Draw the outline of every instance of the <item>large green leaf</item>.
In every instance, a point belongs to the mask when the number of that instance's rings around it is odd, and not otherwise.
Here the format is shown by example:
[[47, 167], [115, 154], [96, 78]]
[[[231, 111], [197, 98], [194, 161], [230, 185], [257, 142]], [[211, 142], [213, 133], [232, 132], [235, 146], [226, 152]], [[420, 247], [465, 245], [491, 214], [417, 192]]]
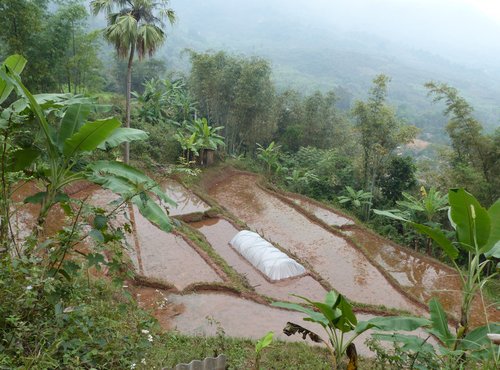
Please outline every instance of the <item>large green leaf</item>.
[[269, 346], [272, 342], [274, 334], [272, 331], [270, 331], [256, 343], [255, 350], [256, 353], [260, 353], [262, 350], [263, 349]]
[[467, 334], [461, 342], [460, 340], [459, 349], [470, 351], [473, 356], [477, 358], [484, 359], [488, 357], [491, 351], [495, 347], [487, 337], [488, 333], [500, 334], [500, 323], [492, 323], [487, 326], [478, 327]]
[[429, 332], [436, 336], [442, 342], [449, 348], [453, 345], [456, 339], [454, 335], [452, 335], [448, 327], [448, 321], [445, 312], [440, 303], [436, 298], [432, 298], [429, 304], [430, 311], [430, 315], [432, 326]]
[[346, 300], [344, 296], [340, 295], [340, 299], [337, 306], [340, 310], [342, 314], [340, 319], [338, 323], [338, 328], [343, 332], [347, 332], [353, 330], [356, 326], [358, 322], [352, 308], [351, 304]]
[[76, 133], [82, 126], [90, 113], [91, 109], [91, 104], [80, 104], [82, 103], [69, 106], [65, 113], [63, 118], [61, 121], [61, 125], [58, 133], [57, 142], [58, 147], [62, 150], [64, 145], [65, 141]]
[[488, 212], [491, 222], [490, 234], [489, 238], [487, 242], [483, 247], [481, 251], [483, 253], [488, 257], [500, 258], [500, 198], [489, 208]]
[[453, 244], [440, 229], [435, 229], [423, 224], [419, 224], [411, 222], [410, 224], [416, 229], [420, 232], [429, 236], [440, 246], [450, 259], [455, 260], [458, 256], [459, 253], [457, 248]]
[[311, 319], [305, 321], [310, 321], [318, 323], [326, 327], [329, 323], [328, 319], [322, 314], [314, 311], [314, 310], [307, 308], [295, 303], [283, 302], [273, 302], [271, 305], [275, 307], [283, 308], [303, 313], [307, 315]]
[[117, 146], [125, 142], [129, 142], [139, 140], [144, 140], [148, 138], [149, 134], [146, 132], [138, 129], [130, 128], [122, 128], [120, 127], [113, 131], [113, 133], [102, 143], [97, 148], [102, 149], [112, 148]]
[[153, 193], [162, 201], [173, 206], [177, 205], [174, 201], [169, 198], [157, 183], [137, 169], [123, 163], [115, 161], [103, 161], [105, 160], [93, 162], [88, 168], [95, 174], [102, 174], [100, 175], [111, 174], [116, 177], [125, 178], [131, 183], [134, 184], [134, 190], [144, 191], [145, 190]]
[[159, 194], [163, 194], [162, 199], [168, 200], [174, 204], [161, 190], [155, 182], [141, 172], [129, 166], [122, 163], [106, 161], [99, 161], [89, 165], [85, 175], [86, 179], [114, 192], [118, 194], [123, 198], [133, 202], [144, 217], [164, 231], [169, 232], [172, 228], [169, 218], [161, 207], [147, 194], [152, 191]]
[[406, 219], [401, 216], [389, 211], [376, 210], [372, 210], [375, 214], [394, 219], [400, 221], [408, 223], [420, 232], [427, 235], [435, 241], [445, 252], [452, 261], [458, 257], [458, 251], [457, 249], [441, 230], [432, 228], [426, 225], [416, 223]]
[[[42, 109], [34, 97], [28, 89], [24, 85], [18, 75], [10, 72], [5, 75], [5, 77], [10, 79], [15, 86], [17, 86], [24, 95], [29, 102], [31, 110], [38, 120], [44, 134], [47, 147], [49, 154], [53, 157], [57, 156], [56, 149], [54, 145], [54, 141], [52, 136], [50, 127], [45, 117], [44, 113]], [[0, 75], [2, 75], [2, 71], [0, 68]]]
[[41, 153], [35, 148], [26, 148], [17, 150], [10, 155], [7, 162], [6, 171], [11, 172], [15, 172], [24, 170], [32, 164]]
[[95, 149], [109, 137], [114, 130], [118, 128], [121, 124], [116, 118], [107, 118], [109, 119], [98, 120], [94, 122], [88, 122], [82, 126], [79, 130], [66, 140], [63, 147], [63, 154], [69, 157], [73, 156], [76, 152], [91, 151]]
[[369, 329], [374, 328], [384, 331], [412, 331], [416, 329], [421, 327], [430, 326], [431, 324], [430, 320], [423, 318], [414, 317], [394, 316], [390, 316], [386, 317], [375, 317], [366, 321], [362, 321], [358, 323], [355, 329], [356, 333], [361, 333]]
[[[20, 55], [12, 55], [7, 58], [4, 62], [1, 67], [4, 71], [9, 70], [9, 72], [14, 73], [18, 75], [22, 72], [27, 62], [25, 58]], [[0, 104], [4, 102], [8, 98], [14, 87], [14, 85], [3, 79], [0, 79]]]
[[406, 352], [419, 352], [434, 353], [435, 351], [434, 347], [423, 339], [417, 336], [413, 335], [406, 335], [398, 333], [388, 334], [375, 333], [373, 336], [376, 339], [389, 342], [398, 343], [402, 345], [401, 349]]
[[479, 248], [485, 245], [488, 241], [490, 233], [491, 223], [488, 213], [480, 204], [475, 197], [463, 189], [450, 189], [449, 193], [450, 213], [450, 217], [456, 228], [459, 242], [467, 245], [473, 248], [475, 244], [474, 240], [477, 240], [477, 244]]
[[170, 232], [172, 230], [172, 226], [168, 217], [163, 209], [153, 200], [149, 197], [142, 194], [138, 194], [132, 198], [132, 202], [137, 206], [139, 211], [144, 217], [157, 226], [162, 230], [166, 232]]
[[458, 251], [457, 249], [441, 230], [432, 228], [426, 225], [415, 223], [389, 211], [373, 210], [373, 212], [379, 215], [408, 223], [420, 232], [427, 235], [431, 238], [443, 249], [450, 259], [455, 260], [458, 256]]
[[404, 218], [389, 211], [380, 210], [374, 209], [373, 212], [378, 215], [390, 218], [401, 221], [410, 223], [412, 222]]

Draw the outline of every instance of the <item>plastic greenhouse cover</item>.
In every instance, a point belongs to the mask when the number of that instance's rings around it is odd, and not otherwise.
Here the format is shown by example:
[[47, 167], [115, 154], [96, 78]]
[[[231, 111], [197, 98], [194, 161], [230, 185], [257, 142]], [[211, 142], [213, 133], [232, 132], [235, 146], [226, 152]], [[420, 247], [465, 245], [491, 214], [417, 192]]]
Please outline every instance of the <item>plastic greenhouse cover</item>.
[[280, 280], [298, 276], [304, 274], [306, 271], [304, 267], [264, 239], [259, 234], [247, 230], [243, 230], [236, 234], [230, 242], [230, 245], [236, 250], [254, 266], [271, 280]]

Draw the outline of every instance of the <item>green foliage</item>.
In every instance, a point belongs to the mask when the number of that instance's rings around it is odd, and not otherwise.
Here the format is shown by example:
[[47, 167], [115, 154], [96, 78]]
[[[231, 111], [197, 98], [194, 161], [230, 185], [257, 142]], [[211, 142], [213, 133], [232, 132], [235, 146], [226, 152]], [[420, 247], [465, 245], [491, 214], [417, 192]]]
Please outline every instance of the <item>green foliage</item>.
[[98, 56], [99, 44], [96, 32], [86, 32], [86, 19], [88, 15], [85, 6], [79, 1], [75, 1], [58, 4], [57, 8], [48, 7], [48, 1], [42, 0], [33, 1], [27, 0], [8, 0], [0, 3], [0, 22], [3, 26], [0, 30], [0, 39], [5, 45], [5, 53], [10, 54], [21, 54], [29, 60], [36, 60], [38, 63], [30, 63], [27, 67], [25, 84], [33, 91], [66, 91], [76, 93], [98, 90], [102, 85], [102, 65]]
[[270, 346], [273, 340], [274, 333], [272, 331], [270, 332], [269, 332], [263, 337], [259, 340], [257, 342], [255, 346], [256, 359], [255, 360], [255, 369], [258, 370], [260, 369], [260, 365], [261, 353], [264, 349]]
[[434, 101], [444, 101], [446, 107], [444, 113], [450, 119], [446, 127], [453, 150], [453, 156], [451, 166], [453, 183], [445, 184], [450, 187], [454, 187], [460, 184], [479, 196], [482, 201], [488, 205], [492, 204], [500, 196], [499, 187], [500, 182], [499, 149], [500, 141], [496, 140], [498, 132], [492, 135], [485, 135], [481, 124], [474, 116], [472, 107], [459, 93], [456, 89], [445, 84], [430, 82], [425, 85], [430, 95], [434, 96]]
[[154, 78], [147, 81], [143, 84], [144, 90], [141, 94], [137, 92], [132, 93], [138, 104], [136, 111], [136, 116], [146, 123], [157, 124], [169, 122], [180, 124], [185, 121], [190, 121], [196, 112], [196, 104], [190, 96], [184, 81], [180, 80], [171, 81], [167, 79]]
[[362, 190], [354, 190], [351, 186], [346, 186], [346, 195], [341, 196], [337, 197], [340, 204], [349, 204], [352, 209], [353, 209], [361, 216], [366, 220], [368, 219], [369, 206], [371, 206], [373, 197], [372, 193]]
[[391, 159], [379, 180], [379, 184], [383, 197], [392, 203], [400, 199], [404, 193], [412, 189], [416, 186], [417, 182], [415, 175], [416, 173], [416, 165], [414, 159], [408, 156], [396, 156]]
[[[1, 112], [8, 112], [9, 116], [1, 120], [5, 122], [2, 173], [6, 172], [5, 159], [10, 151], [27, 156], [33, 151], [39, 154], [41, 171], [36, 177], [40, 179], [45, 187], [45, 191], [40, 193], [39, 202], [41, 206], [34, 232], [35, 237], [44, 225], [49, 210], [64, 197], [63, 188], [74, 181], [85, 179], [92, 181], [120, 194], [126, 201], [131, 200], [136, 204], [143, 215], [165, 230], [170, 230], [170, 222], [164, 211], [152, 200], [149, 194], [153, 193], [163, 201], [171, 202], [153, 181], [139, 171], [118, 162], [107, 161], [90, 163], [86, 168], [80, 164], [89, 159], [88, 153], [102, 146], [111, 147], [127, 141], [143, 137], [145, 133], [132, 129], [118, 129], [121, 123], [113, 118], [91, 121], [87, 121], [91, 112], [99, 109], [88, 99], [74, 97], [65, 100], [56, 95], [47, 95], [33, 96], [22, 83], [18, 74], [13, 70], [3, 67], [0, 71], [0, 79], [8, 90], [16, 89], [22, 98]], [[23, 125], [38, 125], [42, 133], [41, 139], [31, 142], [31, 146], [19, 151], [8, 145], [6, 138], [13, 135]], [[2, 223], [1, 233], [3, 243], [10, 239], [7, 235], [9, 220], [10, 185], [2, 175], [2, 192], [5, 198], [1, 212], [2, 219], [8, 220]], [[33, 163], [19, 156], [13, 169], [28, 172]], [[17, 126], [11, 126], [15, 116], [18, 121]], [[30, 254], [33, 247], [25, 249], [25, 253]], [[21, 168], [20, 163], [27, 167]]]
[[224, 127], [222, 134], [225, 138], [226, 144], [226, 149], [229, 154], [237, 154], [248, 151], [253, 154], [256, 142], [269, 142], [275, 129], [275, 121], [272, 113], [274, 93], [274, 88], [271, 82], [271, 69], [268, 62], [259, 58], [247, 59], [239, 57], [229, 56], [224, 52], [200, 54], [192, 51], [191, 56], [192, 67], [189, 82], [190, 89], [195, 100], [199, 102], [200, 115]]
[[[167, 19], [172, 25], [175, 21], [175, 14], [172, 9], [168, 8], [169, 0], [161, 0], [156, 2], [137, 0], [133, 0], [127, 3], [119, 0], [91, 0], [91, 7], [95, 16], [102, 12], [107, 15], [108, 25], [103, 31], [105, 39], [113, 45], [119, 58], [124, 58], [128, 57], [127, 72], [127, 76], [125, 114], [125, 126], [130, 129], [131, 106], [130, 108], [132, 68], [135, 52], [141, 60], [147, 55], [152, 56], [160, 46], [164, 43], [166, 36], [162, 28], [164, 26], [163, 21]], [[124, 162], [128, 164], [130, 155], [128, 142], [126, 142], [124, 149]]]
[[[305, 297], [293, 295], [305, 302], [306, 306], [287, 302], [275, 302], [271, 305], [292, 310], [305, 314], [304, 321], [312, 322], [321, 326], [327, 335], [328, 339], [327, 341], [323, 339], [317, 334], [299, 325], [292, 323], [288, 323], [284, 330], [285, 334], [290, 335], [298, 333], [302, 334], [304, 340], [308, 336], [312, 341], [325, 344], [331, 354], [332, 363], [335, 369], [340, 367], [346, 355], [349, 359], [349, 363], [348, 368], [357, 368], [358, 361], [355, 346], [353, 342], [358, 336], [367, 330], [374, 328], [382, 331], [403, 330], [410, 331], [429, 323], [427, 319], [411, 317], [376, 317], [366, 321], [358, 322], [351, 305], [342, 295], [330, 290], [326, 295], [324, 302], [320, 302], [312, 301]], [[352, 333], [348, 338], [344, 335], [348, 333]]]
[[266, 166], [266, 170], [268, 175], [272, 175], [272, 172], [279, 171], [280, 167], [279, 163], [280, 147], [279, 145], [275, 145], [275, 143], [273, 140], [267, 147], [263, 147], [263, 146], [257, 143], [257, 158], [262, 161], [265, 166]]
[[175, 164], [181, 155], [181, 147], [180, 145], [174, 136], [176, 129], [170, 125], [162, 124], [150, 124], [138, 120], [133, 123], [134, 127], [142, 130], [148, 133], [149, 135], [147, 140], [131, 142], [131, 158], [136, 160], [145, 165], [152, 165], [156, 167], [165, 167], [166, 164]]
[[[47, 276], [37, 261], [26, 259], [9, 260], [2, 257], [0, 261], [0, 301], [8, 304], [0, 304], [0, 368], [129, 368], [131, 364], [145, 358], [158, 338], [154, 320], [146, 313], [138, 309], [136, 303], [120, 289], [104, 281], [88, 280], [84, 273], [78, 271], [72, 275], [73, 279], [69, 281], [60, 276]], [[153, 343], [149, 341], [143, 330], [150, 330]]]
[[361, 190], [356, 191], [351, 186], [346, 186], [346, 196], [339, 196], [338, 199], [340, 204], [350, 203], [353, 207], [357, 209], [366, 204], [371, 204], [372, 193]]
[[[444, 349], [440, 347], [440, 353], [444, 354], [444, 361], [448, 361], [456, 366], [462, 361], [464, 355], [468, 354], [477, 360], [487, 359], [498, 365], [499, 360], [498, 353], [491, 343], [486, 339], [486, 332], [498, 332], [500, 325], [489, 323], [485, 311], [486, 326], [470, 331], [469, 326], [469, 319], [473, 301], [479, 293], [482, 299], [482, 288], [487, 282], [495, 277], [496, 273], [487, 276], [483, 276], [489, 264], [493, 263], [489, 252], [499, 244], [498, 233], [500, 226], [497, 219], [491, 219], [497, 215], [500, 199], [488, 211], [469, 193], [462, 189], [451, 189], [448, 194], [448, 198], [450, 206], [449, 215], [450, 221], [455, 231], [457, 242], [449, 239], [441, 229], [409, 221], [391, 212], [385, 211], [376, 211], [378, 214], [396, 219], [410, 224], [420, 232], [425, 234], [437, 243], [451, 260], [463, 284], [460, 322], [455, 336], [451, 334], [448, 328], [449, 324], [443, 309], [436, 299], [431, 300], [430, 304], [431, 320], [432, 325], [429, 332], [441, 339]], [[469, 257], [465, 272], [455, 263], [460, 252], [465, 254]], [[413, 344], [422, 340], [418, 338], [410, 339]]]
[[[388, 161], [391, 157], [394, 151], [399, 145], [408, 143], [415, 138], [417, 132], [415, 127], [401, 124], [392, 108], [388, 106], [386, 102], [387, 92], [387, 86], [390, 80], [386, 75], [379, 75], [373, 81], [373, 85], [367, 102], [357, 101], [351, 113], [355, 116], [355, 126], [359, 134], [359, 140], [362, 151], [362, 166], [361, 170], [362, 186], [363, 190], [375, 193], [376, 186]], [[370, 205], [367, 205], [365, 214], [367, 220], [370, 213]]]

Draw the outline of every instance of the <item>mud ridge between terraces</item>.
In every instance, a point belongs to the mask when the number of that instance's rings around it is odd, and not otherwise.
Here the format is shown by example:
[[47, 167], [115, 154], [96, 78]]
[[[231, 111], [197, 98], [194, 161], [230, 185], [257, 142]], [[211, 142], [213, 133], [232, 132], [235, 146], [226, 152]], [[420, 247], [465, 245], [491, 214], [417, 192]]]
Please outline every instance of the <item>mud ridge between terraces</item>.
[[283, 195], [271, 190], [262, 183], [261, 181], [256, 181], [256, 185], [262, 190], [271, 195], [276, 197], [291, 207], [317, 225], [329, 232], [344, 239], [350, 246], [360, 251], [370, 264], [374, 266], [384, 277], [389, 283], [393, 287], [408, 300], [426, 312], [429, 312], [427, 305], [406, 292], [396, 280], [379, 264], [375, 260], [374, 262], [366, 250], [350, 237], [341, 232], [341, 230], [333, 226], [329, 225], [314, 215], [307, 211]]
[[[208, 190], [215, 185], [216, 182], [221, 182], [230, 177], [238, 174], [250, 176], [256, 178], [256, 184], [260, 189], [286, 203], [313, 223], [331, 233], [344, 239], [352, 247], [360, 251], [370, 264], [371, 264], [381, 273], [391, 286], [403, 296], [418, 307], [428, 313], [428, 308], [426, 304], [408, 294], [394, 278], [383, 268], [379, 264], [372, 260], [367, 251], [356, 243], [349, 237], [342, 233], [340, 229], [328, 225], [317, 217], [306, 211], [301, 207], [285, 197], [285, 196], [274, 191], [265, 186], [265, 180], [261, 175], [228, 167], [224, 169], [224, 173], [216, 179], [210, 178], [203, 182], [203, 186]], [[331, 290], [332, 286], [326, 281], [327, 285], [322, 284], [327, 290]], [[225, 208], [221, 206], [228, 214], [237, 219], [234, 215]], [[279, 247], [280, 251], [283, 248]], [[305, 264], [309, 267], [311, 265]], [[319, 282], [321, 283], [322, 278]]]

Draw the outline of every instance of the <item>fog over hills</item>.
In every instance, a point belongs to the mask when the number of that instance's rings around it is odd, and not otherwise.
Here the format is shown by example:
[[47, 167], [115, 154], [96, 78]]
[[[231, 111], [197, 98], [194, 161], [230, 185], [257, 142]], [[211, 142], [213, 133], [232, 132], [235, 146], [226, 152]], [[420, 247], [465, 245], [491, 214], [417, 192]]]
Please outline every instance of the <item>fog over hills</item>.
[[[189, 48], [197, 51], [222, 50], [238, 54], [264, 57], [272, 62], [274, 79], [279, 89], [292, 88], [308, 93], [317, 89], [324, 90], [335, 89], [347, 100], [365, 97], [375, 74], [384, 73], [392, 77], [389, 97], [401, 116], [430, 133], [439, 135], [446, 120], [441, 116], [442, 106], [432, 104], [422, 84], [431, 80], [445, 82], [457, 88], [475, 107], [477, 116], [489, 131], [500, 125], [500, 44], [497, 39], [500, 34], [500, 12], [487, 14], [468, 0], [363, 0], [342, 1], [314, 0], [309, 1], [289, 0], [231, 0], [171, 0], [171, 6], [177, 13], [178, 23], [166, 31], [169, 35], [166, 45], [156, 57], [166, 57], [169, 68], [187, 71], [189, 64], [186, 57], [181, 57], [182, 50]], [[490, 0], [475, 0], [480, 3]]]

